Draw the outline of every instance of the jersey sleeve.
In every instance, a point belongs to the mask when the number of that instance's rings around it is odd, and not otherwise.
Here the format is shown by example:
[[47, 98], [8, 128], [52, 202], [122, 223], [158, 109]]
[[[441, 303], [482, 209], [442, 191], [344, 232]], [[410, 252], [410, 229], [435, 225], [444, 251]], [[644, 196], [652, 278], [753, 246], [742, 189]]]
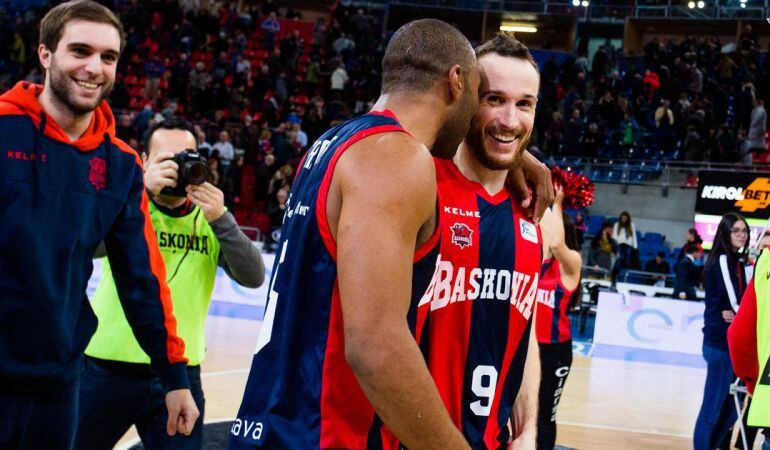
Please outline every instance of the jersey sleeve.
[[160, 377], [166, 391], [189, 387], [186, 372], [186, 360], [184, 356], [184, 344], [177, 334], [176, 320], [173, 314], [170, 292], [166, 283], [165, 267], [158, 247], [148, 208], [148, 198], [145, 192], [142, 171], [137, 161], [128, 198], [104, 241], [120, 300], [127, 319], [142, 349], [149, 355], [153, 367]]
[[758, 377], [759, 368], [757, 350], [757, 310], [755, 285], [753, 279], [744, 293], [739, 310], [728, 330], [728, 339], [729, 351], [735, 374], [745, 382], [750, 393], [752, 393]]

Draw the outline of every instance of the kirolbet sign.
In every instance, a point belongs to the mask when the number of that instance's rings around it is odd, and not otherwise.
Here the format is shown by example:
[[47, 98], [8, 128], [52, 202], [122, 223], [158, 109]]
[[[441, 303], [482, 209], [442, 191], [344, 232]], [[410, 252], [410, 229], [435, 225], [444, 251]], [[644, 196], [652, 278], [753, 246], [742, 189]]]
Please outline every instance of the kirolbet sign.
[[704, 248], [710, 248], [718, 225], [723, 215], [728, 212], [736, 212], [746, 217], [748, 224], [752, 231], [751, 236], [753, 242], [758, 237], [770, 216], [770, 173], [714, 171], [700, 171], [696, 202], [695, 227], [704, 241]]

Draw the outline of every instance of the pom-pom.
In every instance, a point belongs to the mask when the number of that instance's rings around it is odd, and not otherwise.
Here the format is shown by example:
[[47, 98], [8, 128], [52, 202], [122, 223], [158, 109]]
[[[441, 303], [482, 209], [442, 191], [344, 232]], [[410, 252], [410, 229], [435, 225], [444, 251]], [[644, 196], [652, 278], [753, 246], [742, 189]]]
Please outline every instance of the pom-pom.
[[554, 166], [551, 170], [553, 183], [562, 186], [564, 190], [564, 198], [563, 207], [571, 209], [581, 209], [590, 206], [594, 201], [594, 185], [588, 178], [581, 174], [573, 172], [570, 168], [566, 170]]

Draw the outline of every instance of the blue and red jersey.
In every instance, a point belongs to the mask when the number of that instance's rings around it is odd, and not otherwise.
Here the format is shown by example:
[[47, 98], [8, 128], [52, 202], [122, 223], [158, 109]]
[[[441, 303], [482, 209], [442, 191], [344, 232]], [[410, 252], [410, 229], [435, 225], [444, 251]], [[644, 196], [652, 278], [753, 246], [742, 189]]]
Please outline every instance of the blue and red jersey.
[[535, 307], [542, 252], [540, 228], [529, 221], [507, 190], [490, 196], [481, 185], [466, 178], [451, 160], [436, 160], [439, 203], [440, 250], [434, 278], [418, 307], [416, 337], [449, 414], [473, 448], [505, 448], [509, 438], [508, 422], [523, 378], [531, 325]]
[[[337, 278], [337, 249], [327, 221], [326, 203], [336, 162], [351, 145], [371, 135], [390, 132], [405, 132], [391, 112], [365, 114], [330, 129], [315, 142], [301, 163], [288, 201], [264, 319], [242, 403], [231, 431], [228, 449], [262, 448], [279, 449], [344, 448], [349, 449], [383, 448], [383, 439], [390, 435], [365, 396], [345, 358], [343, 325]], [[412, 305], [407, 318], [413, 333], [417, 317], [417, 304], [431, 281], [437, 256], [437, 234], [414, 254]]]
[[94, 112], [88, 130], [74, 142], [37, 102], [43, 87], [22, 81], [0, 97], [0, 298], [0, 389], [46, 389], [71, 382], [80, 372], [83, 352], [96, 328], [96, 320], [86, 296], [86, 287], [93, 268], [91, 259], [98, 244], [104, 240], [123, 306], [142, 347], [147, 352], [167, 389], [187, 387], [183, 342], [177, 336], [170, 295], [165, 282], [165, 270], [149, 215], [140, 159], [135, 152], [115, 136], [115, 121], [108, 105], [103, 101]]
[[537, 296], [538, 303], [536, 325], [536, 333], [538, 342], [542, 344], [553, 344], [565, 342], [571, 340], [570, 321], [568, 314], [569, 308], [577, 294], [578, 289], [568, 290], [561, 281], [561, 270], [559, 261], [554, 257], [543, 261], [541, 278]]

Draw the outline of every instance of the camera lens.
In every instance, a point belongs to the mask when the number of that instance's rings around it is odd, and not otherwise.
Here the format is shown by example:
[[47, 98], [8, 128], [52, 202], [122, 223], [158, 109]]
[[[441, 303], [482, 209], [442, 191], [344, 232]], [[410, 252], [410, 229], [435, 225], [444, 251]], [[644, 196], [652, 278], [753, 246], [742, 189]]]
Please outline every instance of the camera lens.
[[185, 176], [190, 184], [198, 185], [203, 183], [207, 181], [208, 177], [208, 168], [204, 162], [198, 161], [190, 161], [184, 164], [184, 168]]

